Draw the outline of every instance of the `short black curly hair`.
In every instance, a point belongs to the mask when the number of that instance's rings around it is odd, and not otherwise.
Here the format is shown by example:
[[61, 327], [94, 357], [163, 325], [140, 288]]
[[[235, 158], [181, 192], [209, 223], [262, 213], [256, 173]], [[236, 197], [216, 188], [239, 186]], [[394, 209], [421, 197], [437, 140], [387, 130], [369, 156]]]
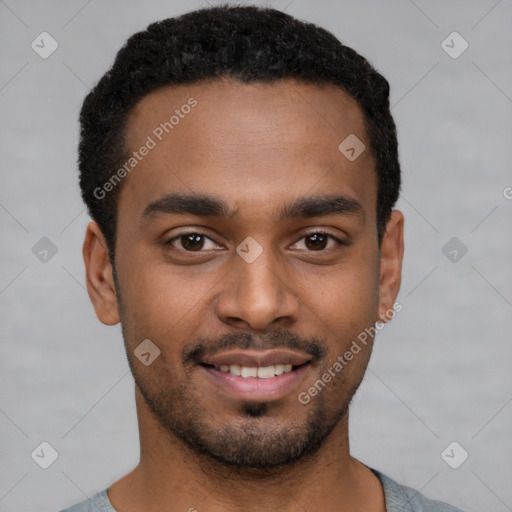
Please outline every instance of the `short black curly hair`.
[[246, 83], [257, 82], [270, 83], [288, 78], [310, 84], [334, 84], [354, 98], [364, 113], [367, 135], [375, 162], [378, 182], [377, 225], [380, 244], [393, 207], [398, 198], [401, 181], [396, 128], [389, 108], [389, 85], [386, 79], [374, 69], [366, 59], [339, 41], [333, 34], [311, 23], [302, 22], [278, 10], [253, 6], [232, 6], [224, 5], [199, 10], [153, 23], [144, 30], [131, 36], [117, 54], [114, 64], [85, 98], [80, 115], [79, 169], [82, 196], [91, 216], [99, 225], [107, 241], [110, 258], [113, 264], [116, 235], [117, 202], [121, 186], [116, 186], [104, 197], [99, 197], [97, 191], [129, 157], [124, 142], [124, 132], [128, 116], [133, 108], [143, 97], [161, 87], [194, 83], [215, 78], [230, 77]]

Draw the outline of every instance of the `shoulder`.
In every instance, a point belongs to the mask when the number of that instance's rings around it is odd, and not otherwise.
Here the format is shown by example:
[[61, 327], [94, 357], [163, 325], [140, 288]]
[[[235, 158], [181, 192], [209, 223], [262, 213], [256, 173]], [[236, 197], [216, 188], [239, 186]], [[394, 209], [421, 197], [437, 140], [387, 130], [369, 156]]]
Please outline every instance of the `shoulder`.
[[107, 495], [108, 489], [106, 489], [96, 494], [89, 499], [74, 505], [66, 509], [60, 512], [115, 512], [115, 509], [113, 508]]
[[369, 468], [380, 480], [384, 488], [387, 512], [393, 512], [397, 511], [406, 512], [464, 512], [460, 509], [440, 501], [428, 499], [418, 491], [410, 487], [402, 485], [375, 469]]

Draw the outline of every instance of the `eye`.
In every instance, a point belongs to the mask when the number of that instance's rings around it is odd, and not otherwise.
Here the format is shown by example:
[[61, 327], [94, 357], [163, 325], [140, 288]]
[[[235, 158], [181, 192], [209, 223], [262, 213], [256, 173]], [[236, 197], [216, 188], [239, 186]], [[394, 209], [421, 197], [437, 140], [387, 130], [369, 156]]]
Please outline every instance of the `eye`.
[[183, 233], [172, 238], [165, 242], [166, 245], [170, 245], [179, 250], [183, 250], [189, 252], [200, 252], [204, 250], [212, 250], [219, 246], [214, 241], [204, 234], [196, 232], [191, 232], [187, 233]]
[[[298, 241], [295, 245], [299, 244], [303, 240], [306, 250], [319, 252], [331, 248], [342, 245], [346, 245], [345, 243], [333, 235], [329, 233], [321, 231], [316, 231], [307, 234]], [[328, 242], [332, 242], [330, 246]]]
[[[170, 245], [179, 251], [189, 252], [204, 252], [213, 250], [223, 248], [212, 239], [203, 233], [197, 232], [190, 232], [177, 235], [165, 242], [165, 245]], [[305, 235], [297, 242], [292, 247], [292, 249], [305, 250], [309, 251], [320, 252], [335, 248], [337, 246], [348, 245], [330, 233], [322, 231], [315, 231]], [[301, 242], [305, 247], [300, 247]]]

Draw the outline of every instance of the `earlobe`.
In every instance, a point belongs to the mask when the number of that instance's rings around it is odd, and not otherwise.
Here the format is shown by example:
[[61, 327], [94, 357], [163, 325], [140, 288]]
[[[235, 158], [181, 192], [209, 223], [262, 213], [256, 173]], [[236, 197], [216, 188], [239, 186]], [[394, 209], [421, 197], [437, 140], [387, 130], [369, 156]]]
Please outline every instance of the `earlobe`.
[[120, 322], [115, 285], [113, 277], [112, 266], [109, 260], [107, 243], [100, 228], [96, 222], [91, 221], [87, 228], [83, 248], [83, 255], [86, 273], [86, 282], [89, 295], [97, 316], [100, 321], [107, 325], [114, 325]]
[[404, 229], [404, 215], [398, 210], [394, 210], [387, 224], [386, 229], [381, 246], [380, 271], [379, 294], [379, 321], [386, 322], [390, 320], [394, 315], [394, 310], [393, 306], [401, 285], [401, 276], [404, 247], [403, 233]]

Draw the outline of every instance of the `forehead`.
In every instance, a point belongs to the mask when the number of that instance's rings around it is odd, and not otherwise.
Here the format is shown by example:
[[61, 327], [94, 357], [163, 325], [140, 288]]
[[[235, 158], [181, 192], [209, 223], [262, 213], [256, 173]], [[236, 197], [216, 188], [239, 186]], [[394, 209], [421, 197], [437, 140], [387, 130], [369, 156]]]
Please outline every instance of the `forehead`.
[[[174, 86], [164, 87], [143, 97], [132, 110], [127, 123], [126, 140], [128, 147], [137, 146], [137, 142], [154, 132], [162, 124], [170, 121], [172, 127], [169, 133], [164, 129], [163, 139], [172, 139], [191, 134], [191, 124], [196, 138], [207, 134], [213, 148], [223, 149], [221, 143], [226, 142], [225, 137], [237, 132], [237, 142], [249, 145], [253, 143], [274, 145], [297, 141], [302, 147], [309, 138], [311, 145], [321, 143], [328, 149], [332, 149], [332, 143], [335, 147], [348, 128], [357, 131], [360, 137], [365, 137], [364, 117], [356, 101], [340, 88], [330, 84], [318, 85], [306, 84], [291, 80], [281, 80], [274, 83], [244, 83], [226, 78], [201, 82], [186, 86]], [[279, 140], [275, 140], [275, 132], [279, 132]], [[164, 145], [171, 140], [163, 140]], [[181, 122], [186, 118], [190, 119], [186, 122]]]
[[[165, 87], [147, 95], [134, 107], [127, 122], [125, 140], [128, 156], [144, 146], [152, 147], [125, 179], [120, 198], [120, 208], [124, 198], [141, 213], [146, 205], [160, 196], [175, 192], [191, 192], [221, 197], [236, 208], [239, 204], [252, 205], [270, 212], [272, 203], [283, 197], [301, 196], [308, 191], [313, 194], [339, 192], [357, 199], [373, 210], [376, 199], [376, 177], [367, 139], [363, 114], [356, 101], [341, 89], [332, 85], [312, 85], [286, 80], [271, 83], [242, 83], [234, 80], [222, 79], [183, 86]], [[350, 161], [339, 149], [340, 143], [354, 135], [366, 148], [356, 160]]]

